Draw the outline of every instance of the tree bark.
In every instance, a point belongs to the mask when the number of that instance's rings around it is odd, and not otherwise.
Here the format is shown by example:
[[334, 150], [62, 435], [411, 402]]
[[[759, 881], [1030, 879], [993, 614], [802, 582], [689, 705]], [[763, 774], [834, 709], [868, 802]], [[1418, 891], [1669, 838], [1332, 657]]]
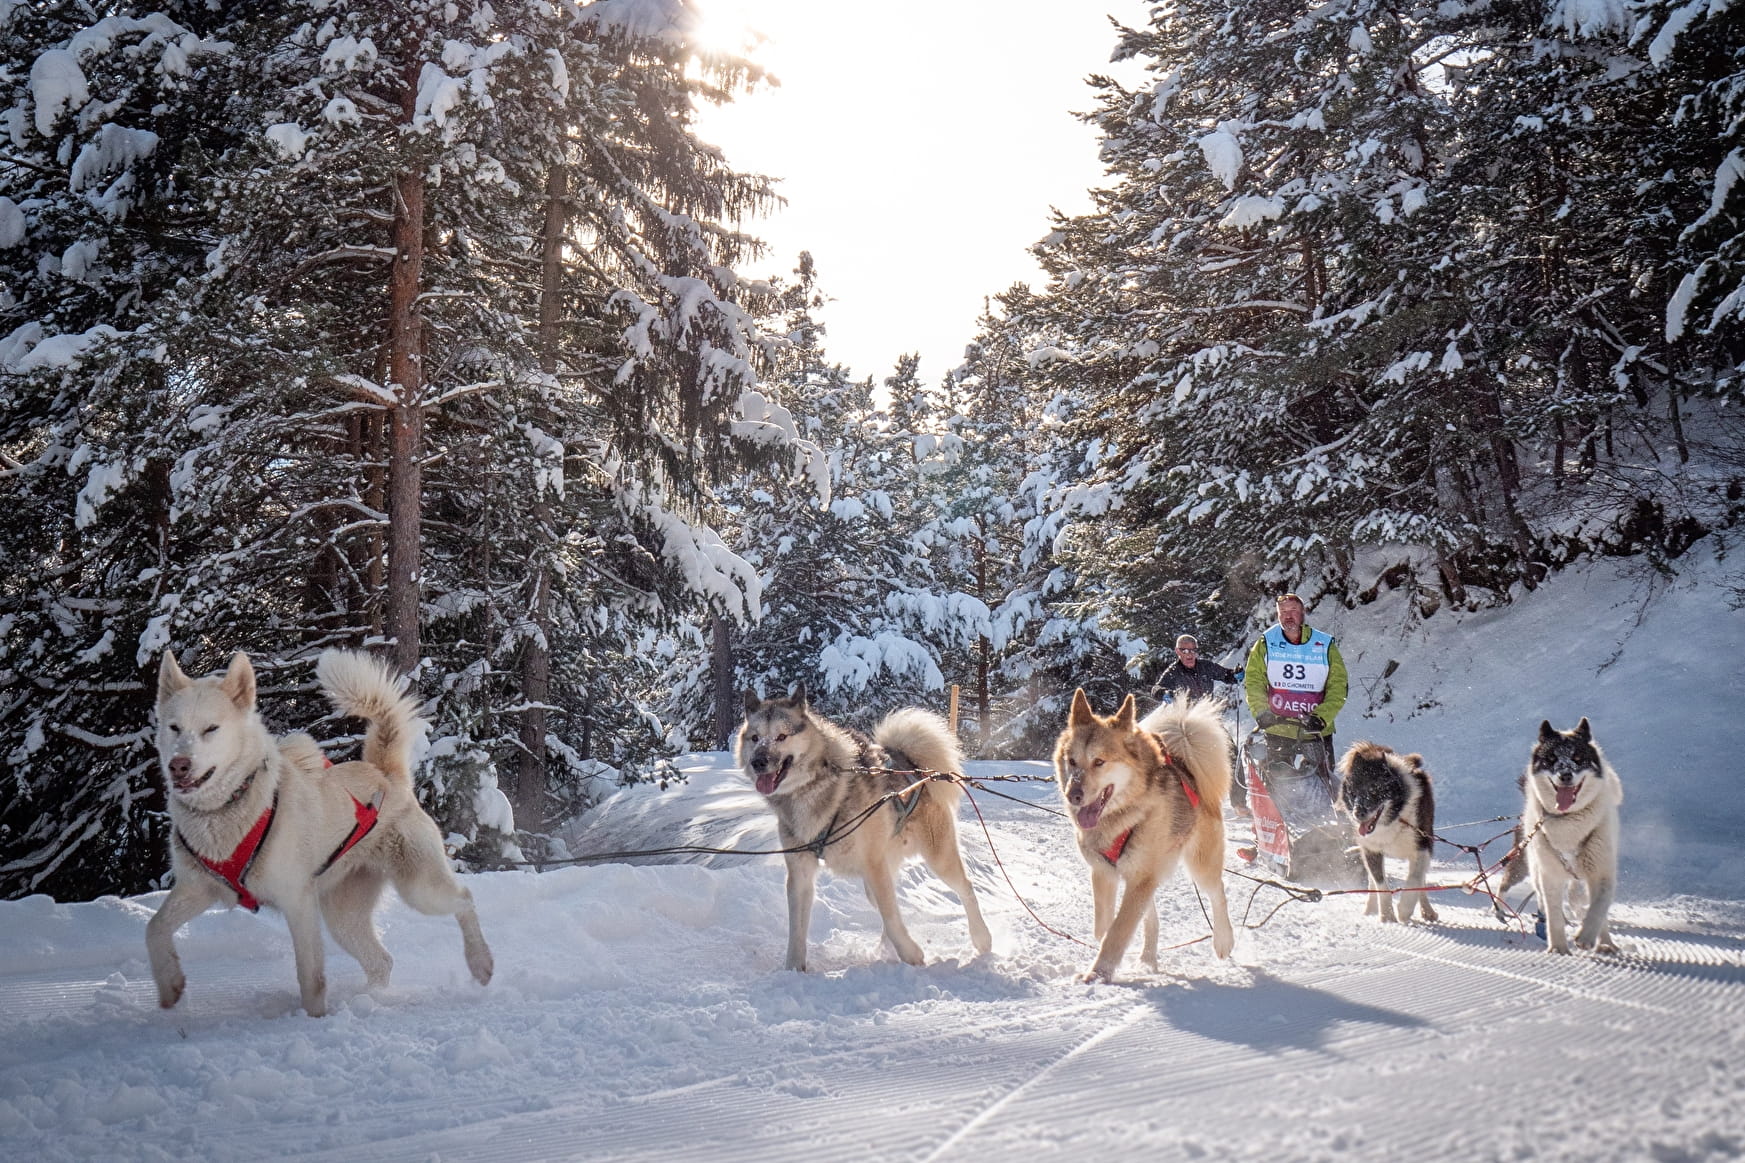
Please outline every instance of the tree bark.
[[713, 699], [716, 751], [726, 751], [730, 745], [737, 717], [734, 704], [734, 662], [731, 644], [731, 624], [727, 618], [717, 614], [712, 617], [712, 657]]
[[[517, 815], [528, 827], [543, 827], [549, 789], [547, 743], [550, 684], [551, 601], [553, 536], [551, 508], [542, 486], [537, 489], [533, 507], [532, 597], [528, 613], [534, 633], [523, 642], [521, 657], [521, 690], [524, 707], [519, 726], [520, 753], [517, 782]], [[567, 226], [567, 169], [559, 163], [548, 174], [542, 254], [538, 341], [541, 372], [553, 377], [558, 373], [563, 279], [562, 252]]]
[[[423, 428], [422, 404], [421, 321], [416, 302], [421, 289], [424, 236], [425, 180], [422, 171], [400, 175], [396, 182], [392, 240], [395, 252], [389, 283], [389, 388], [397, 399], [389, 415], [388, 466], [388, 568], [384, 631], [391, 641], [390, 659], [399, 671], [411, 674], [422, 656], [419, 626]], [[406, 97], [408, 120], [414, 91], [408, 88]]]
[[[977, 665], [978, 758], [987, 758], [989, 744], [990, 692], [990, 667], [991, 641], [984, 635], [978, 638]], [[988, 606], [987, 551], [987, 521], [985, 513], [978, 516], [978, 538], [976, 546], [977, 598]]]

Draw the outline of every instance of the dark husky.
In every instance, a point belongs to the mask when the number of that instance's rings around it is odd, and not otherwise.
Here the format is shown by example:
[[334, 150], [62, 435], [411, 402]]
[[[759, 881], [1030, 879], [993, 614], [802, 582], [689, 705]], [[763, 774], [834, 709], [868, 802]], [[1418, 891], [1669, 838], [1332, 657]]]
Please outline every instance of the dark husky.
[[[1129, 695], [1112, 718], [1095, 715], [1082, 688], [1075, 692], [1067, 725], [1057, 741], [1054, 759], [1060, 790], [1072, 814], [1080, 853], [1090, 868], [1095, 932], [1101, 947], [1084, 981], [1110, 981], [1140, 923], [1144, 923], [1141, 963], [1154, 970], [1157, 966], [1158, 922], [1154, 901], [1157, 888], [1185, 857], [1191, 878], [1204, 889], [1211, 906], [1214, 954], [1227, 958], [1234, 942], [1222, 880], [1224, 849], [1223, 807], [1231, 785], [1230, 742], [1215, 702], [1187, 700], [1158, 707], [1142, 720], [1136, 720], [1134, 696]], [[1116, 907], [1117, 891], [1124, 881], [1125, 891]]]
[[963, 791], [954, 783], [928, 780], [902, 800], [892, 800], [851, 831], [841, 833], [884, 795], [903, 791], [920, 778], [908, 771], [962, 772], [962, 754], [947, 724], [939, 716], [913, 707], [894, 711], [876, 727], [872, 740], [832, 723], [811, 709], [803, 683], [786, 699], [761, 700], [755, 692], [745, 692], [746, 719], [735, 742], [738, 762], [774, 811], [782, 848], [814, 844], [832, 833], [842, 834], [818, 850], [786, 853], [789, 936], [786, 969], [804, 971], [807, 965], [807, 934], [820, 858], [838, 874], [860, 877], [883, 922], [884, 934], [904, 962], [921, 965], [924, 952], [907, 931], [897, 908], [895, 874], [906, 855], [917, 854], [963, 902], [973, 946], [979, 954], [991, 950], [991, 938], [961, 858], [955, 815]]
[[1383, 745], [1363, 740], [1350, 747], [1338, 763], [1341, 776], [1338, 807], [1352, 818], [1371, 889], [1364, 915], [1379, 914], [1383, 923], [1396, 920], [1393, 894], [1387, 891], [1386, 856], [1408, 860], [1408, 870], [1398, 916], [1399, 920], [1410, 920], [1416, 907], [1427, 922], [1439, 919], [1426, 892], [1416, 891], [1424, 885], [1430, 864], [1434, 840], [1434, 799], [1431, 779], [1418, 754], [1400, 754]]
[[1524, 807], [1515, 850], [1511, 855], [1500, 894], [1529, 875], [1545, 918], [1549, 952], [1566, 954], [1570, 951], [1564, 908], [1569, 891], [1578, 885], [1586, 889], [1588, 901], [1574, 944], [1604, 952], [1616, 952], [1609, 930], [1609, 911], [1615, 892], [1618, 862], [1619, 810], [1623, 797], [1620, 780], [1594, 741], [1589, 720], [1583, 717], [1574, 729], [1562, 733], [1543, 720], [1525, 773], [1520, 782], [1524, 792]]

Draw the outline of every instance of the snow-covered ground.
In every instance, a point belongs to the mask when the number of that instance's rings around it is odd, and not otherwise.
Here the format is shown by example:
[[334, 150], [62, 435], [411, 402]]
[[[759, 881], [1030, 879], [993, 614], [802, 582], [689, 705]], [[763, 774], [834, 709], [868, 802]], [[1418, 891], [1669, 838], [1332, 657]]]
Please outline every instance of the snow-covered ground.
[[[1724, 562], [1696, 559], [1687, 580], [1649, 592], [1610, 563], [1562, 575], [1506, 612], [1436, 618], [1405, 634], [1395, 599], [1314, 621], [1341, 636], [1357, 690], [1340, 732], [1422, 752], [1436, 777], [1444, 823], [1514, 811], [1514, 782], [1541, 717], [1567, 727], [1585, 713], [1627, 784], [1623, 900], [1614, 913], [1620, 955], [1557, 957], [1493, 920], [1483, 898], [1441, 892], [1442, 924], [1382, 927], [1361, 917], [1361, 897], [1287, 904], [1219, 964], [1203, 943], [1165, 952], [1161, 972], [1102, 987], [1076, 983], [1089, 952], [1040, 928], [1014, 898], [967, 806], [964, 846], [996, 940], [993, 955], [973, 958], [956, 900], [912, 866], [900, 886], [903, 908], [931, 963], [909, 968], [881, 947], [876, 915], [854, 883], [825, 878], [811, 927], [816, 973], [782, 972], [786, 919], [779, 859], [595, 866], [471, 877], [498, 974], [485, 989], [467, 979], [454, 925], [390, 904], [381, 920], [396, 966], [393, 986], [370, 995], [351, 960], [330, 950], [331, 1016], [314, 1021], [299, 1011], [285, 926], [272, 914], [208, 912], [182, 933], [189, 992], [175, 1011], [156, 1008], [142, 933], [162, 894], [68, 905], [36, 897], [0, 906], [0, 1159], [757, 1159], [764, 1160], [1092, 1158], [1287, 1160], [1358, 1158], [1699, 1160], [1745, 1157], [1745, 874], [1732, 839], [1741, 832], [1745, 617], [1727, 607]], [[688, 785], [623, 792], [574, 837], [577, 850], [700, 841], [761, 847], [772, 840], [751, 790], [714, 755], [690, 757]], [[978, 796], [1003, 868], [1045, 922], [1083, 938], [1091, 927], [1087, 878], [1045, 782], [1005, 787], [1030, 803]], [[1193, 891], [1177, 880], [1159, 895], [1166, 946], [1206, 931]], [[1231, 877], [1232, 912], [1257, 924], [1280, 897]], [[1045, 764], [987, 764], [970, 774], [1047, 774]], [[1447, 849], [1436, 868], [1442, 882], [1463, 880], [1468, 866]]]

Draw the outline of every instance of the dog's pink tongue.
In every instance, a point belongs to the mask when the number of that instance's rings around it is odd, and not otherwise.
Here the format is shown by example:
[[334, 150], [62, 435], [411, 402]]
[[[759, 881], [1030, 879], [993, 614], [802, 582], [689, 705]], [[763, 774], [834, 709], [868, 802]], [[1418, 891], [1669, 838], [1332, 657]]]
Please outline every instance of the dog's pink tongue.
[[777, 785], [779, 774], [779, 769], [773, 769], [756, 775], [755, 784], [759, 793], [767, 795], [772, 794]]
[[1583, 784], [1578, 783], [1571, 785], [1557, 784], [1556, 791], [1557, 811], [1566, 812], [1571, 809]]
[[1080, 807], [1075, 814], [1079, 827], [1088, 831], [1096, 826], [1104, 809], [1109, 801], [1112, 788], [1105, 788], [1104, 792], [1095, 800]]
[[1377, 811], [1362, 821], [1359, 826], [1359, 832], [1363, 835], [1367, 835], [1371, 833], [1375, 827], [1379, 819], [1381, 813]]

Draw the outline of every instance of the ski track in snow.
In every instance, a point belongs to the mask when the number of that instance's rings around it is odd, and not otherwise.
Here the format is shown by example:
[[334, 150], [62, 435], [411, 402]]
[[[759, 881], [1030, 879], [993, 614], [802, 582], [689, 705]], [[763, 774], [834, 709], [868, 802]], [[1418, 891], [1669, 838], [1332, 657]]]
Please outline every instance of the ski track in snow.
[[[1520, 807], [1513, 784], [1542, 715], [1565, 727], [1587, 714], [1626, 786], [1621, 900], [1612, 913], [1620, 954], [1552, 957], [1534, 937], [1496, 922], [1484, 897], [1439, 892], [1440, 924], [1380, 925], [1354, 896], [1287, 904], [1218, 963], [1205, 943], [1162, 952], [1160, 972], [1144, 975], [1130, 951], [1117, 985], [1078, 984], [1092, 952], [1041, 930], [1012, 896], [967, 805], [959, 815], [966, 856], [996, 942], [993, 955], [972, 959], [958, 902], [913, 863], [898, 884], [904, 914], [931, 964], [896, 963], [857, 883], [824, 876], [810, 927], [813, 974], [782, 972], [786, 920], [781, 860], [714, 857], [696, 864], [615, 864], [469, 877], [498, 971], [486, 989], [467, 979], [453, 921], [419, 916], [392, 900], [380, 914], [394, 985], [368, 995], [358, 966], [329, 945], [330, 1016], [302, 1016], [283, 920], [234, 910], [199, 916], [179, 936], [189, 989], [175, 1011], [159, 1010], [145, 960], [143, 927], [163, 894], [65, 905], [37, 897], [0, 906], [0, 1160], [669, 1160], [1227, 1160], [1278, 1163], [1339, 1159], [1699, 1161], [1745, 1158], [1745, 872], [1737, 853], [1741, 808], [1745, 621], [1723, 601], [1733, 580], [1719, 554], [1645, 603], [1640, 580], [1611, 565], [1562, 573], [1509, 610], [1445, 615], [1402, 632], [1402, 594], [1334, 618], [1358, 694], [1340, 722], [1342, 744], [1364, 737], [1423, 754], [1436, 779], [1438, 821], [1476, 821]], [[772, 847], [768, 817], [724, 756], [692, 756], [688, 785], [622, 792], [565, 838], [577, 854], [685, 843]], [[1005, 870], [1046, 923], [1084, 939], [1091, 928], [1088, 876], [1064, 820], [994, 796], [977, 796]], [[1207, 930], [1191, 885], [1178, 875], [1158, 893], [1164, 947]], [[1233, 920], [1265, 918], [1279, 895], [1227, 876]], [[1473, 858], [1439, 848], [1436, 882], [1466, 882]], [[1047, 764], [985, 764], [970, 774], [1047, 774]], [[1054, 788], [1038, 783], [998, 788], [1052, 806]], [[1474, 844], [1506, 823], [1452, 833]]]
[[[996, 954], [971, 960], [956, 901], [912, 864], [901, 885], [905, 912], [935, 964], [905, 967], [879, 946], [876, 915], [854, 884], [826, 877], [812, 933], [821, 973], [781, 972], [784, 916], [779, 861], [714, 868], [624, 865], [472, 878], [499, 972], [484, 990], [466, 983], [452, 923], [387, 906], [384, 937], [397, 959], [395, 985], [370, 997], [355, 963], [330, 949], [331, 1016], [308, 1020], [297, 1007], [288, 941], [276, 916], [209, 912], [183, 931], [188, 993], [176, 1011], [159, 1011], [143, 959], [143, 926], [158, 897], [63, 906], [37, 899], [0, 905], [12, 942], [0, 972], [0, 1157], [9, 1159], [622, 1160], [669, 1158], [792, 1160], [1062, 1158], [1271, 1159], [1391, 1158], [1408, 1151], [1452, 1159], [1706, 1159], [1745, 1155], [1745, 949], [1735, 905], [1695, 901], [1623, 904], [1616, 913], [1620, 955], [1556, 957], [1491, 918], [1485, 898], [1438, 893], [1444, 923], [1383, 926], [1362, 916], [1359, 896], [1287, 905], [1262, 929], [1242, 932], [1231, 963], [1215, 962], [1205, 944], [1162, 953], [1162, 970], [1103, 987], [1074, 982], [1091, 953], [1039, 930], [1011, 897], [967, 808], [964, 846], [996, 936]], [[1088, 878], [1063, 822], [1015, 803], [980, 797], [1002, 861], [1047, 922], [1082, 936], [1089, 928]], [[1159, 893], [1164, 945], [1204, 930], [1193, 889], [1178, 876]], [[1443, 884], [1468, 876], [1454, 858], [1437, 866]], [[1246, 906], [1247, 883], [1229, 878], [1234, 915]], [[1022, 786], [1022, 798], [1050, 804], [1052, 787]], [[1043, 764], [983, 766], [1039, 774]]]

